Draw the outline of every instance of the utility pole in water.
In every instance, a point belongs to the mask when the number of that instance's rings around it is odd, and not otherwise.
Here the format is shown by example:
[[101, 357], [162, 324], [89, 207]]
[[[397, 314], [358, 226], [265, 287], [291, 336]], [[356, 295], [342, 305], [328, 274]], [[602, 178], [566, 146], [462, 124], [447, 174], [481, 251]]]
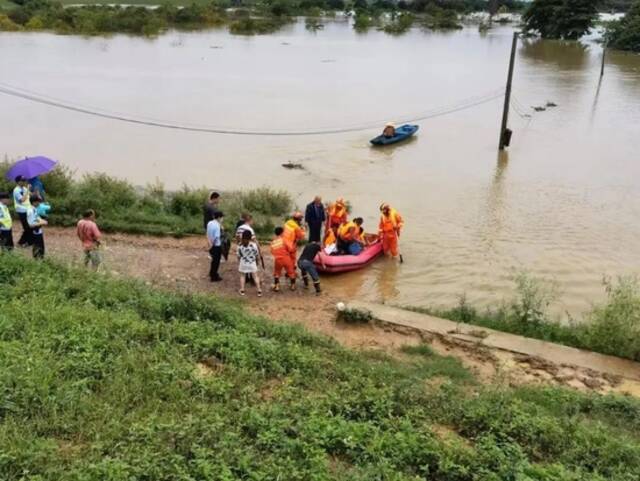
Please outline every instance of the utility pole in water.
[[600, 77], [603, 77], [604, 73], [605, 66], [606, 52], [607, 44], [605, 43], [603, 43], [602, 62], [601, 66], [601, 70]]
[[509, 66], [507, 83], [506, 87], [502, 122], [500, 131], [499, 150], [504, 150], [504, 148], [509, 146], [511, 138], [512, 131], [507, 128], [508, 122], [510, 101], [515, 60], [516, 51], [518, 36], [518, 32], [514, 32]]

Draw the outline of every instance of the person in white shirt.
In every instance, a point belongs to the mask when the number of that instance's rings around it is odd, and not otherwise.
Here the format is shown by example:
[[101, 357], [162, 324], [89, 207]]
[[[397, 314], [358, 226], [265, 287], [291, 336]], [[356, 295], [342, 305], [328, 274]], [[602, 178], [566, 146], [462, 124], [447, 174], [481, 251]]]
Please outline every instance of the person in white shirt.
[[18, 241], [18, 245], [21, 247], [26, 247], [33, 244], [32, 233], [27, 220], [27, 212], [31, 205], [30, 202], [30, 192], [28, 184], [25, 178], [21, 176], [15, 177], [16, 186], [13, 191], [14, 208], [17, 213], [23, 229], [22, 235]]
[[222, 279], [218, 272], [222, 255], [222, 229], [223, 213], [220, 211], [216, 211], [213, 216], [213, 220], [209, 221], [207, 225], [207, 238], [211, 260], [209, 275], [211, 282], [220, 282]]
[[262, 297], [261, 283], [258, 274], [258, 259], [260, 255], [257, 243], [253, 241], [249, 230], [245, 230], [242, 235], [242, 239], [240, 244], [237, 249], [238, 264], [238, 268], [240, 275], [240, 295], [245, 296], [246, 275], [250, 275], [253, 280], [257, 288], [257, 293], [258, 297]]

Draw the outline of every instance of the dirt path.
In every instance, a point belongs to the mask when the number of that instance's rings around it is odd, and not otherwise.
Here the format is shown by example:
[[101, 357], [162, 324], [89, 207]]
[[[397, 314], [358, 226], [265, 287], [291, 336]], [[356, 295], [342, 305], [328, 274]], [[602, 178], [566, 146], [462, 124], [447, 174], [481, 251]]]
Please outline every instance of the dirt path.
[[[255, 288], [249, 288], [245, 299], [238, 296], [238, 275], [233, 257], [221, 265], [220, 272], [224, 280], [219, 283], [211, 283], [207, 277], [209, 261], [205, 238], [187, 237], [182, 239], [114, 234], [105, 236], [103, 270], [117, 276], [137, 277], [157, 286], [188, 292], [203, 292], [243, 303], [252, 312], [274, 320], [300, 324], [312, 330], [332, 337], [345, 346], [358, 349], [379, 349], [395, 356], [405, 357], [398, 348], [428, 341], [437, 352], [457, 357], [484, 381], [506, 383], [511, 385], [539, 383], [569, 386], [581, 390], [628, 393], [640, 397], [640, 383], [604, 375], [592, 371], [544, 363], [503, 351], [482, 349], [450, 338], [429, 336], [414, 330], [394, 328], [388, 325], [350, 324], [336, 321], [335, 303], [342, 300], [334, 285], [324, 286], [325, 291], [320, 297], [298, 286], [298, 291], [274, 293], [269, 289], [272, 266], [270, 256], [265, 256], [267, 276], [262, 273], [263, 280], [267, 280], [262, 298], [257, 298]], [[74, 229], [48, 228], [46, 232], [47, 255], [74, 265], [81, 265], [82, 255]]]

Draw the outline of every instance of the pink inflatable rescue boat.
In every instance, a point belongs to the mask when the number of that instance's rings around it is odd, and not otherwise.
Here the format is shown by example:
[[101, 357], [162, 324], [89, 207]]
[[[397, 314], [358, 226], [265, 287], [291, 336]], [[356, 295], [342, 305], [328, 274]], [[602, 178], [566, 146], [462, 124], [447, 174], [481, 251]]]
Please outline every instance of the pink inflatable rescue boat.
[[[368, 234], [367, 237], [369, 244], [365, 246], [362, 252], [356, 256], [352, 255], [327, 255], [324, 250], [319, 253], [313, 261], [319, 272], [332, 273], [339, 273], [353, 271], [365, 267], [373, 261], [383, 253], [382, 244], [377, 235]], [[324, 260], [325, 268], [321, 267]]]

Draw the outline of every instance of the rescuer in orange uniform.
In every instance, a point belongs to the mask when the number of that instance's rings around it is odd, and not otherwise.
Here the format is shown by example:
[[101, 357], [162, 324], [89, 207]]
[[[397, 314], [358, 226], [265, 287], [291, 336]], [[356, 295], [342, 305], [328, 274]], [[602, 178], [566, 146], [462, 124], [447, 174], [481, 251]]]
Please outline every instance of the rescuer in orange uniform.
[[[274, 280], [273, 289], [276, 293], [280, 291], [280, 279], [283, 269], [286, 273], [286, 276], [289, 278], [291, 291], [295, 290], [296, 277], [295, 264], [292, 259], [291, 245], [284, 240], [283, 235], [284, 230], [281, 226], [275, 229], [275, 236], [270, 245], [271, 253], [274, 259], [274, 270], [273, 274]], [[297, 253], [293, 247], [293, 257]]]
[[340, 251], [352, 255], [357, 255], [363, 250], [364, 240], [362, 234], [362, 230], [363, 218], [355, 218], [354, 220], [341, 225], [338, 230], [338, 240], [339, 238], [338, 246]]
[[336, 202], [330, 205], [327, 211], [327, 230], [332, 229], [336, 235], [338, 229], [340, 225], [346, 223], [348, 214], [346, 204], [344, 198], [338, 198]]
[[298, 241], [304, 239], [306, 234], [302, 224], [304, 216], [301, 212], [297, 211], [293, 215], [284, 225], [283, 230], [283, 239], [287, 245], [294, 267], [296, 262], [297, 246]]
[[380, 206], [381, 216], [379, 226], [379, 234], [382, 240], [384, 253], [393, 257], [397, 257], [399, 255], [398, 242], [401, 230], [404, 225], [401, 215], [387, 204], [383, 204]]

